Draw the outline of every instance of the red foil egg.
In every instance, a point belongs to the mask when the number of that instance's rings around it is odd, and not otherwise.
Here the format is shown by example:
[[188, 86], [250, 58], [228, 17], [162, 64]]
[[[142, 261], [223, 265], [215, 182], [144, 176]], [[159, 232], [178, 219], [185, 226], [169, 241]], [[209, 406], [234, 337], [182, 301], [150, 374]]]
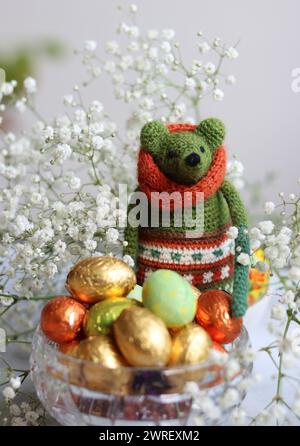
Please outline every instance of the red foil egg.
[[48, 338], [57, 343], [61, 344], [73, 341], [81, 330], [84, 318], [87, 311], [85, 306], [68, 296], [57, 296], [46, 304], [42, 311], [40, 324], [43, 332]]
[[210, 335], [213, 341], [220, 343], [228, 343], [233, 342], [240, 333], [243, 325], [243, 318], [232, 318], [230, 314], [230, 308], [231, 296], [223, 290], [209, 290], [204, 292], [199, 296], [196, 315], [196, 320]]

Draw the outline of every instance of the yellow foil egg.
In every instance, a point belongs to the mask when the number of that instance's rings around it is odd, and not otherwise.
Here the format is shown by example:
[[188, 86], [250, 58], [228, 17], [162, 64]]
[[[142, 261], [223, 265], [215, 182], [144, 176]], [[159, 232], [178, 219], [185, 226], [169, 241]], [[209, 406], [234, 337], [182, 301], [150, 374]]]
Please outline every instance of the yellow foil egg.
[[201, 327], [195, 324], [189, 324], [173, 336], [172, 347], [169, 364], [172, 366], [192, 364], [198, 364], [205, 360], [208, 357], [209, 351], [212, 346], [212, 342], [210, 337], [206, 331]]
[[169, 359], [171, 348], [171, 337], [163, 321], [148, 310], [144, 308], [136, 306], [132, 306], [124, 310], [113, 325], [113, 331], [117, 345], [129, 364], [133, 366], [150, 367], [162, 366], [166, 365]]
[[107, 298], [126, 296], [134, 287], [136, 283], [136, 279], [134, 271], [123, 261], [114, 257], [106, 256], [101, 256], [97, 257], [90, 257], [82, 260], [75, 265], [68, 274], [66, 284], [66, 288], [70, 291], [74, 298], [86, 303], [92, 304]]
[[129, 392], [130, 375], [130, 371], [127, 363], [120, 353], [114, 341], [111, 337], [103, 335], [91, 336], [81, 342], [76, 353], [76, 357], [85, 360], [81, 363], [70, 364], [70, 381], [73, 383], [83, 387], [112, 394], [124, 395]]
[[116, 368], [120, 366], [125, 365], [126, 363], [119, 352], [111, 337], [104, 335], [100, 335], [96, 336], [91, 336], [81, 342], [77, 349], [76, 353], [76, 357], [82, 359], [96, 363], [108, 368]]
[[90, 336], [102, 334], [106, 334], [110, 333], [113, 322], [117, 319], [123, 310], [133, 305], [137, 305], [137, 301], [130, 299], [121, 297], [117, 298], [106, 299], [92, 306], [87, 314], [85, 318], [84, 323], [83, 329], [86, 336]]

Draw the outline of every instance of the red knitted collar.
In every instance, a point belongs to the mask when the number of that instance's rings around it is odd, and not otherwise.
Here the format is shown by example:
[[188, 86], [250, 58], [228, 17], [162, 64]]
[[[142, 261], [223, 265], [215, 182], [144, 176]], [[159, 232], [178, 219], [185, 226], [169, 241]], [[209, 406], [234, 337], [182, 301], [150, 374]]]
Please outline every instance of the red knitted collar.
[[[212, 163], [206, 175], [195, 184], [191, 186], [182, 185], [175, 182], [166, 177], [160, 170], [154, 161], [151, 154], [141, 148], [139, 153], [138, 166], [138, 179], [140, 190], [146, 194], [149, 200], [157, 205], [158, 202], [160, 208], [165, 209], [170, 208], [172, 209], [182, 207], [171, 201], [167, 200], [165, 205], [163, 200], [158, 200], [154, 197], [158, 194], [150, 195], [154, 192], [169, 192], [167, 193], [178, 192], [181, 194], [181, 202], [185, 207], [195, 205], [199, 199], [196, 192], [202, 192], [204, 200], [215, 194], [220, 187], [224, 179], [226, 172], [226, 151], [224, 146], [220, 146], [215, 152]], [[193, 131], [196, 126], [183, 124], [181, 125], [168, 125], [169, 131]], [[184, 199], [184, 192], [190, 192], [191, 200], [187, 200], [187, 194]]]

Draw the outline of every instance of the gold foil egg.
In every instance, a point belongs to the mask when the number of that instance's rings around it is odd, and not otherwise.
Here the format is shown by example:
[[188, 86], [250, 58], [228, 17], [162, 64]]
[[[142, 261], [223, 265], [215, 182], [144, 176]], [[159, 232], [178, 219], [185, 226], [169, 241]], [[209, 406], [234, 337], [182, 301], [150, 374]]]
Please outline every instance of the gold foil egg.
[[132, 306], [124, 310], [113, 325], [113, 331], [117, 345], [129, 364], [133, 366], [149, 367], [164, 366], [168, 362], [171, 349], [171, 337], [163, 321], [148, 310], [144, 308], [136, 306]]
[[112, 338], [105, 335], [99, 335], [97, 336], [91, 336], [86, 339], [81, 341], [76, 353], [76, 357], [85, 360], [81, 363], [77, 364], [70, 364], [70, 378], [71, 382], [80, 386], [95, 390], [97, 390], [111, 394], [127, 394], [129, 389], [130, 374], [129, 369], [126, 367], [127, 363], [120, 353]]
[[90, 257], [82, 260], [75, 265], [68, 274], [66, 284], [66, 288], [70, 291], [74, 298], [86, 303], [92, 304], [107, 298], [126, 296], [134, 287], [136, 283], [136, 279], [134, 271], [123, 261], [114, 257], [108, 256], [100, 256], [96, 257]]
[[169, 365], [173, 366], [190, 364], [188, 365], [198, 364], [205, 360], [208, 356], [212, 343], [211, 339], [207, 332], [201, 327], [195, 324], [190, 324], [185, 327], [174, 335]]
[[102, 334], [106, 334], [110, 333], [113, 322], [116, 320], [124, 309], [137, 304], [136, 300], [125, 298], [119, 297], [121, 298], [116, 298], [106, 299], [97, 303], [91, 307], [85, 318], [83, 329], [86, 336], [90, 336]]
[[120, 354], [111, 337], [104, 335], [100, 335], [96, 336], [91, 336], [84, 340], [80, 342], [76, 353], [76, 357], [99, 364], [100, 364], [104, 367], [111, 368], [113, 369], [126, 364], [126, 363]]

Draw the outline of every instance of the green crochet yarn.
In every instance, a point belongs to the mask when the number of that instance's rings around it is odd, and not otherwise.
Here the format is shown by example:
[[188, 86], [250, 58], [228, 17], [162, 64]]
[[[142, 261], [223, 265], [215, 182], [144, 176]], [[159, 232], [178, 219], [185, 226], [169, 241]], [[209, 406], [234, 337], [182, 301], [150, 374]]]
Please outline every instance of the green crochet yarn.
[[242, 252], [250, 255], [250, 246], [248, 234], [247, 227], [243, 225], [239, 229], [238, 236], [235, 243], [236, 248], [235, 265], [233, 287], [233, 295], [234, 297], [232, 305], [232, 313], [233, 317], [242, 317], [245, 313], [247, 308], [248, 284], [249, 267], [244, 265], [240, 264], [237, 260], [238, 255]]
[[[163, 227], [161, 219], [158, 228], [151, 228], [151, 202], [149, 202], [149, 218], [147, 231], [129, 226], [125, 230], [125, 239], [128, 243], [123, 252], [136, 259], [138, 281], [142, 283], [148, 268], [168, 268], [173, 269], [188, 277], [193, 276], [193, 284], [198, 280], [200, 289], [223, 289], [232, 293], [232, 316], [237, 317], [243, 316], [247, 307], [248, 283], [248, 274], [249, 266], [242, 265], [237, 260], [240, 253], [250, 254], [249, 240], [247, 232], [247, 214], [239, 194], [231, 183], [222, 175], [217, 187], [212, 194], [207, 193], [204, 203], [204, 234], [195, 240], [185, 238], [186, 233], [194, 229], [185, 225], [178, 227], [174, 224], [174, 212], [170, 212], [170, 227]], [[225, 127], [219, 119], [210, 118], [203, 121], [197, 126], [178, 125], [179, 131], [172, 126], [172, 131], [159, 121], [154, 121], [145, 125], [141, 132], [141, 148], [152, 156], [155, 165], [164, 176], [179, 186], [184, 185], [188, 187], [199, 184], [199, 181], [208, 177], [215, 158], [220, 152], [225, 135]], [[238, 238], [234, 241], [226, 238], [226, 231], [232, 225], [238, 227]], [[153, 166], [147, 164], [146, 175], [153, 176]], [[196, 216], [195, 204], [192, 208], [192, 218]], [[134, 204], [128, 207], [129, 213]], [[213, 180], [219, 174], [214, 173]]]
[[201, 122], [198, 127], [196, 131], [199, 134], [204, 136], [204, 137], [208, 142], [210, 146], [214, 149], [220, 145], [221, 145], [225, 137], [225, 128], [223, 123], [219, 120], [214, 118], [215, 119], [208, 119]]

